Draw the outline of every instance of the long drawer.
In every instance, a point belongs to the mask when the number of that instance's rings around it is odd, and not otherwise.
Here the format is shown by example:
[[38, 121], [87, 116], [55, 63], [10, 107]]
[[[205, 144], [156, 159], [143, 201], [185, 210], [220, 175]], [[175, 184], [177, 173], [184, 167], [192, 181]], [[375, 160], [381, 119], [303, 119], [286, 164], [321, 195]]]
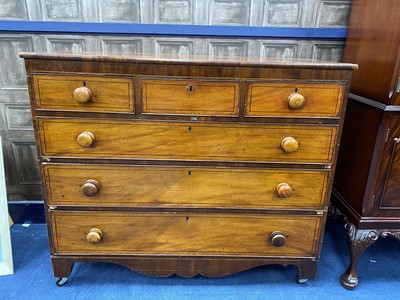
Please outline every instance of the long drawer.
[[312, 209], [322, 209], [329, 172], [313, 170], [279, 169], [262, 170], [257, 169], [186, 167], [147, 166], [95, 165], [73, 164], [44, 164], [43, 168], [48, 205], [100, 206], [189, 207], [196, 207], [261, 208]]
[[106, 254], [165, 255], [176, 255], [207, 256], [215, 255], [238, 256], [281, 256], [313, 257], [316, 250], [321, 222], [321, 217], [315, 216], [276, 216], [254, 215], [203, 214], [177, 213], [156, 213], [94, 212], [80, 212], [52, 211], [50, 214], [55, 254], [100, 255]]
[[[216, 124], [177, 122], [116, 121], [109, 120], [53, 119], [40, 119], [39, 125], [42, 155], [50, 156], [96, 158], [124, 158], [166, 160], [193, 160], [216, 161], [262, 162], [331, 163], [336, 139], [337, 126], [293, 125], [247, 124], [220, 123]], [[289, 153], [282, 145], [288, 139], [295, 142], [290, 142]], [[290, 148], [295, 143], [296, 147]]]

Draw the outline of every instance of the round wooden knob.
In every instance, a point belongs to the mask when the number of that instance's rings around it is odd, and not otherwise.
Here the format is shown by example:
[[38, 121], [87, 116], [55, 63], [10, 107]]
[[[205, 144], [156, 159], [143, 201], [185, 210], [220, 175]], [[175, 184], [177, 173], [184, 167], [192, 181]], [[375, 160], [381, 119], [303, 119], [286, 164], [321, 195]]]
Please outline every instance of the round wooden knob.
[[82, 191], [85, 196], [90, 197], [94, 196], [95, 195], [99, 192], [99, 185], [97, 181], [92, 179], [88, 179], [82, 186]]
[[90, 132], [82, 132], [81, 135], [80, 133], [76, 139], [78, 143], [80, 146], [85, 148], [89, 147], [93, 145], [95, 141], [95, 136]]
[[103, 235], [101, 230], [97, 228], [92, 228], [87, 235], [87, 242], [94, 244], [101, 242], [102, 236]]
[[297, 92], [292, 94], [288, 97], [288, 104], [291, 109], [299, 109], [303, 107], [305, 103], [305, 100], [304, 96]]
[[92, 94], [91, 90], [87, 87], [86, 86], [82, 86], [82, 87], [77, 88], [74, 90], [72, 95], [75, 100], [79, 103], [85, 103], [91, 100], [92, 98]]
[[276, 247], [280, 247], [285, 245], [286, 241], [286, 237], [283, 235], [281, 231], [275, 231], [270, 235], [269, 239], [272, 245]]
[[285, 137], [281, 142], [281, 146], [284, 151], [288, 153], [294, 152], [297, 151], [299, 145], [297, 141], [297, 140], [292, 137]]
[[292, 194], [292, 188], [288, 185], [290, 184], [285, 183], [281, 183], [276, 187], [276, 191], [279, 197], [282, 198], [287, 198], [291, 196]]

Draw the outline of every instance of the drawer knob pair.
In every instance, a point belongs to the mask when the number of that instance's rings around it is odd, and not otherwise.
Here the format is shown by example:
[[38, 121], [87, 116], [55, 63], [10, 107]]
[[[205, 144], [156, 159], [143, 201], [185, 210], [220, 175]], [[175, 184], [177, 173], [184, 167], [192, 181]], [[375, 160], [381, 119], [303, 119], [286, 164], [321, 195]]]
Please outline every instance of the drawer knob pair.
[[299, 144], [297, 140], [295, 138], [291, 137], [285, 137], [281, 142], [281, 148], [287, 153], [289, 153], [294, 152], [298, 150]]
[[84, 86], [77, 88], [74, 90], [72, 95], [75, 100], [79, 103], [85, 103], [90, 101], [91, 100], [93, 95], [91, 91], [88, 87]]
[[288, 97], [288, 104], [290, 108], [295, 110], [299, 109], [303, 107], [305, 103], [305, 99], [304, 96], [299, 93], [296, 92], [292, 94]]
[[286, 242], [286, 238], [281, 231], [275, 231], [273, 232], [272, 232], [269, 238], [270, 243], [274, 246], [276, 247], [280, 247], [284, 246]]
[[101, 242], [103, 234], [101, 230], [97, 228], [92, 228], [87, 235], [87, 242], [92, 244], [96, 244]]
[[84, 195], [88, 197], [92, 197], [96, 195], [99, 191], [99, 185], [97, 181], [92, 179], [88, 179], [82, 186], [82, 191]]
[[86, 131], [78, 135], [77, 139], [76, 137], [77, 142], [81, 147], [86, 148], [90, 147], [94, 144], [95, 140], [95, 137], [93, 133]]

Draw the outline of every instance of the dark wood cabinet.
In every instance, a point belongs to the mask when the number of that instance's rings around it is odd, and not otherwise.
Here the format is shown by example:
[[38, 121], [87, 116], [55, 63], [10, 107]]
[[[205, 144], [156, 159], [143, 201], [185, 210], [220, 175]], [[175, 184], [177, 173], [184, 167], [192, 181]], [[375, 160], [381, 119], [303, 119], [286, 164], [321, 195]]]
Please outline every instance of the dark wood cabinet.
[[332, 204], [345, 216], [350, 253], [350, 266], [341, 278], [341, 283], [345, 288], [354, 289], [358, 283], [357, 267], [358, 261], [365, 249], [379, 238], [391, 236], [400, 240], [400, 93], [400, 12], [398, 0], [367, 1], [353, 0], [348, 35], [344, 52], [344, 61], [350, 61], [359, 64], [359, 69], [354, 72], [349, 97], [333, 190]]

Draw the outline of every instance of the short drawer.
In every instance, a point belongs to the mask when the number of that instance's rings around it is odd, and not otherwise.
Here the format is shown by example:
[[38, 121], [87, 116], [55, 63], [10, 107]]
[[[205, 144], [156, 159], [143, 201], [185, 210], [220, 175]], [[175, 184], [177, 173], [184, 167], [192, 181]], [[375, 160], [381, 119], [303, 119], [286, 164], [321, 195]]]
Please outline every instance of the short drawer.
[[239, 90], [239, 83], [236, 81], [220, 80], [216, 81], [204, 80], [152, 79], [141, 79], [142, 93], [142, 101], [143, 113], [154, 114], [181, 115], [189, 115], [198, 116], [205, 115], [228, 116], [238, 116]]
[[256, 82], [248, 82], [248, 89], [245, 116], [264, 117], [269, 117], [273, 116], [280, 117], [338, 117], [342, 101], [343, 86], [338, 84], [292, 83]]
[[228, 214], [162, 213], [108, 212], [82, 212], [52, 211], [50, 214], [54, 249], [55, 254], [112, 255], [120, 254], [133, 255], [193, 255], [210, 256], [215, 255], [238, 256], [258, 256], [262, 257], [283, 256], [313, 257], [316, 251], [321, 224], [321, 216], [295, 216], [289, 215], [279, 216]]
[[164, 160], [238, 161], [243, 162], [288, 162], [311, 163], [331, 163], [336, 137], [337, 126], [297, 125], [241, 124], [221, 123], [217, 124], [174, 122], [128, 121], [64, 119], [59, 119], [41, 119], [39, 122], [42, 156], [80, 157], [91, 158], [114, 158]]
[[73, 111], [87, 111], [110, 112], [134, 112], [134, 87], [132, 78], [122, 77], [111, 77], [103, 76], [99, 77], [86, 75], [73, 76], [67, 75], [33, 75], [36, 109], [43, 109]]
[[187, 167], [143, 166], [64, 164], [55, 164], [47, 163], [43, 165], [45, 185], [47, 196], [47, 203], [51, 205], [90, 206], [106, 207], [111, 206], [156, 207], [210, 207], [271, 209], [275, 208], [288, 209], [323, 209], [329, 172], [318, 170], [272, 169], [264, 170], [258, 169]]

